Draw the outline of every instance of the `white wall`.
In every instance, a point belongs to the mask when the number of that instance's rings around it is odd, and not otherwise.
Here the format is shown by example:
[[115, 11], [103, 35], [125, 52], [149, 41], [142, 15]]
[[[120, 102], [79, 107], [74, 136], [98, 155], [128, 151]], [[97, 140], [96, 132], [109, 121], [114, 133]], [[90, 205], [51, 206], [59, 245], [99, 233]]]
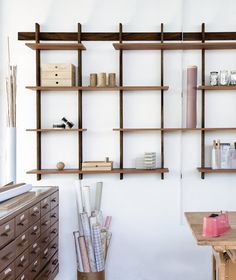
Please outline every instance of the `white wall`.
[[[200, 134], [196, 132], [166, 134], [165, 139], [166, 166], [171, 170], [163, 182], [158, 175], [127, 175], [121, 182], [118, 175], [86, 176], [82, 184], [92, 184], [97, 181], [104, 181], [103, 212], [113, 216], [113, 239], [107, 266], [107, 280], [149, 280], [153, 279], [180, 280], [186, 279], [197, 280], [210, 279], [211, 248], [197, 247], [183, 216], [183, 211], [214, 210], [224, 209], [235, 210], [235, 175], [208, 175], [205, 180], [201, 180], [196, 168], [200, 163]], [[17, 41], [17, 31], [34, 31], [34, 22], [40, 22], [42, 31], [76, 31], [77, 22], [83, 23], [83, 31], [117, 31], [119, 22], [124, 23], [124, 31], [160, 31], [160, 23], [165, 22], [165, 31], [198, 31], [202, 22], [206, 22], [206, 29], [211, 31], [222, 30], [235, 30], [235, 1], [205, 0], [194, 1], [168, 0], [138, 0], [64, 1], [43, 0], [39, 1], [21, 0], [1, 0], [0, 32], [1, 39], [0, 54], [1, 62], [0, 66], [1, 94], [4, 90], [4, 72], [6, 68], [6, 35], [11, 37], [13, 63], [18, 64], [18, 116], [18, 181], [25, 181], [40, 185], [59, 185], [60, 192], [60, 273], [56, 280], [69, 280], [76, 279], [75, 258], [72, 235], [72, 231], [78, 228], [74, 195], [74, 181], [77, 176], [48, 176], [39, 182], [35, 182], [35, 176], [25, 175], [26, 171], [35, 168], [35, 135], [26, 133], [25, 129], [35, 127], [35, 93], [25, 89], [25, 85], [35, 85], [34, 61], [35, 53], [24, 46], [25, 41]], [[118, 96], [116, 92], [93, 92], [83, 94], [83, 126], [89, 129], [84, 135], [84, 160], [101, 159], [109, 155], [117, 164], [119, 157], [119, 135], [111, 130], [119, 125], [118, 114]], [[165, 83], [171, 87], [165, 96], [166, 109], [165, 116], [165, 125], [171, 127], [182, 125], [182, 103], [181, 94], [184, 82], [183, 70], [187, 65], [198, 64], [200, 74], [200, 51], [174, 51], [165, 53]], [[153, 93], [125, 93], [124, 102], [124, 126], [129, 127], [156, 126], [160, 125], [160, 95]], [[132, 85], [159, 84], [159, 68], [160, 56], [159, 52], [133, 52], [124, 53], [124, 84]], [[89, 72], [118, 72], [118, 53], [112, 49], [111, 42], [85, 42], [87, 49], [83, 54], [83, 82], [87, 85]], [[57, 161], [64, 160], [68, 168], [77, 165], [76, 152], [77, 135], [43, 135], [43, 167], [53, 167]], [[42, 93], [42, 122], [45, 127], [65, 116], [72, 120], [76, 120], [76, 93]], [[207, 126], [234, 126], [236, 96], [231, 93], [213, 93], [206, 96], [207, 108]], [[159, 151], [160, 136], [156, 133], [124, 135], [124, 144], [125, 166], [132, 166], [134, 157], [145, 151]], [[236, 68], [233, 51], [212, 52], [207, 54], [206, 71]], [[42, 56], [43, 62], [65, 62], [76, 63], [76, 54], [64, 52], [52, 53], [48, 52]], [[235, 142], [233, 133], [211, 133], [206, 137], [208, 146], [215, 138]], [[184, 177], [180, 181], [181, 171]]]

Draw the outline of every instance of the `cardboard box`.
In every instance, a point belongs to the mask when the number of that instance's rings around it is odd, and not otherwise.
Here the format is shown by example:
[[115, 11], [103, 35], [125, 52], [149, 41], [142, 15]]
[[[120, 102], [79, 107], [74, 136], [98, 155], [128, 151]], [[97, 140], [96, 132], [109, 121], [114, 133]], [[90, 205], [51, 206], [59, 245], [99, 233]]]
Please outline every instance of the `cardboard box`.
[[41, 67], [41, 71], [53, 71], [66, 72], [70, 72], [75, 71], [75, 66], [72, 64], [42, 64]]

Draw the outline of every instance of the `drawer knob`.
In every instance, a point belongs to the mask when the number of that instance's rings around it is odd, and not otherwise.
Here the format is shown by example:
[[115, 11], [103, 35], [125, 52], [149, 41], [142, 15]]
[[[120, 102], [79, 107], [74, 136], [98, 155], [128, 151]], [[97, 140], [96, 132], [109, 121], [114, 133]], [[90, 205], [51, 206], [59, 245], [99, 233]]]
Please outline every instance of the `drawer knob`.
[[52, 218], [56, 218], [56, 213], [55, 213], [51, 215]]
[[55, 229], [50, 233], [56, 234], [57, 233], [57, 229]]
[[6, 229], [8, 230], [4, 230], [6, 231], [2, 233], [1, 236], [5, 236], [8, 237], [11, 233], [12, 232], [11, 228]]
[[24, 247], [27, 242], [27, 240], [25, 240], [21, 241], [18, 245], [18, 246], [23, 247]]
[[48, 208], [49, 204], [48, 203], [46, 204], [41, 208], [45, 209]]
[[54, 249], [58, 248], [57, 247], [57, 244], [55, 243], [54, 243], [51, 248]]
[[1, 258], [7, 260], [11, 260], [14, 256], [14, 254], [15, 253], [11, 252], [9, 253], [3, 257]]
[[46, 237], [43, 241], [43, 243], [47, 243], [49, 241], [50, 237]]
[[52, 264], [55, 265], [58, 263], [58, 259], [54, 259], [56, 260], [53, 260]]

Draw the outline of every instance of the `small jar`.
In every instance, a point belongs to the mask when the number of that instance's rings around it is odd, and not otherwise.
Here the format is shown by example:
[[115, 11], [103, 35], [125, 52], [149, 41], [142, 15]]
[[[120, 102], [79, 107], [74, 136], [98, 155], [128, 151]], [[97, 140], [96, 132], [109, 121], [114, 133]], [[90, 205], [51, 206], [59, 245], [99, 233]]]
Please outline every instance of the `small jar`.
[[236, 85], [236, 70], [232, 70], [230, 76], [230, 84], [232, 85]]
[[210, 72], [210, 85], [212, 86], [214, 86], [218, 85], [218, 72], [217, 71], [214, 71]]
[[219, 84], [222, 85], [228, 85], [229, 83], [229, 75], [227, 70], [221, 70], [220, 73], [219, 80]]

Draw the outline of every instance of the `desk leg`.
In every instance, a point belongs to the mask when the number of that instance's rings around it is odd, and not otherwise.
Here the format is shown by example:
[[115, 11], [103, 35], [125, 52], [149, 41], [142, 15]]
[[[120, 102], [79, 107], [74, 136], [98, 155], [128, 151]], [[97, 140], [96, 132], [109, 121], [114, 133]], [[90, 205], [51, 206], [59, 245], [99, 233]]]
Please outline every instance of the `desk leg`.
[[216, 280], [216, 260], [214, 254], [212, 256], [212, 280]]

